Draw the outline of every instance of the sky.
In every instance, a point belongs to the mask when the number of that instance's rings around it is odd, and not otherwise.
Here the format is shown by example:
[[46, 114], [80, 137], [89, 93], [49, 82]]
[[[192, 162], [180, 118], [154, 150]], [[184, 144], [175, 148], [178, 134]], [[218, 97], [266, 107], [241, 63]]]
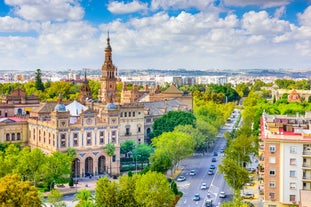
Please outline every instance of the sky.
[[199, 70], [244, 69], [311, 69], [311, 0], [125, 0], [121, 1], [107, 0], [5, 0], [0, 2], [0, 70], [60, 70], [72, 69], [79, 70], [84, 68], [95, 69], [100, 69], [104, 61], [104, 50], [109, 32], [113, 61], [118, 70], [137, 69], [164, 69], [168, 70], [177, 69]]

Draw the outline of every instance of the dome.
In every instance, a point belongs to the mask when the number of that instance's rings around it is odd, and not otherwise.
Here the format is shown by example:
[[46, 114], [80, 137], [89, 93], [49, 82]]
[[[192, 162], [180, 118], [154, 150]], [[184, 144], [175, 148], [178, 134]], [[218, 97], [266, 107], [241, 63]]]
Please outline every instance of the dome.
[[54, 111], [60, 111], [65, 112], [66, 110], [66, 108], [64, 104], [57, 104], [54, 109]]
[[106, 107], [107, 110], [113, 110], [117, 109], [117, 106], [116, 105], [112, 103], [108, 103]]

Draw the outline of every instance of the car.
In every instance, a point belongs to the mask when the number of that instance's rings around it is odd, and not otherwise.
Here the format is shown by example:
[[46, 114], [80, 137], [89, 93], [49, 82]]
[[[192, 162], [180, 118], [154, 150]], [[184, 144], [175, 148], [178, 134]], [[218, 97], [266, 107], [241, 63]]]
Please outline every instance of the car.
[[205, 203], [205, 206], [208, 207], [212, 207], [212, 200], [208, 199], [207, 199]]
[[249, 192], [245, 193], [242, 197], [245, 199], [253, 199], [254, 198], [254, 194]]
[[249, 171], [247, 172], [253, 173], [257, 170], [254, 168], [250, 167], [246, 169]]
[[211, 164], [210, 167], [210, 169], [215, 169], [217, 167], [213, 164]]
[[194, 194], [193, 201], [199, 201], [200, 199], [200, 195], [198, 194]]
[[254, 186], [254, 182], [253, 183], [252, 181], [247, 183], [244, 185], [249, 186]]
[[214, 173], [212, 169], [209, 169], [208, 171], [208, 175], [213, 175]]
[[219, 194], [220, 199], [221, 198], [225, 198], [226, 196], [225, 192], [221, 191]]
[[224, 153], [224, 148], [221, 148], [220, 151], [222, 153]]
[[189, 175], [192, 176], [196, 175], [196, 171], [194, 170], [190, 170], [190, 171]]
[[213, 156], [218, 156], [218, 154], [215, 150], [213, 153]]
[[208, 189], [207, 184], [206, 183], [202, 183], [201, 186], [201, 190], [205, 190]]
[[216, 162], [217, 161], [216, 158], [212, 158], [212, 162]]
[[187, 180], [186, 179], [186, 177], [184, 176], [178, 176], [177, 181], [180, 182]]

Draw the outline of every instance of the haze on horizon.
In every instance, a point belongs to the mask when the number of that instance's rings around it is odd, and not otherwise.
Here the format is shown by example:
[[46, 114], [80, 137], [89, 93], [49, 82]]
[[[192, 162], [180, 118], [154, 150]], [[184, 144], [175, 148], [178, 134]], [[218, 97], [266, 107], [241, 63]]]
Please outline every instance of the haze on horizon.
[[311, 5], [309, 0], [300, 0], [296, 1], [288, 0], [211, 0], [133, 0], [121, 1], [81, 0], [36, 1], [32, 0], [5, 0], [0, 3], [0, 70], [34, 70], [38, 68], [45, 70], [76, 69], [89, 68], [96, 69], [100, 68], [104, 60], [104, 51], [108, 30], [113, 52], [113, 62], [120, 69], [176, 69], [180, 68], [201, 70], [214, 69], [245, 69], [258, 68], [310, 69], [311, 47]]

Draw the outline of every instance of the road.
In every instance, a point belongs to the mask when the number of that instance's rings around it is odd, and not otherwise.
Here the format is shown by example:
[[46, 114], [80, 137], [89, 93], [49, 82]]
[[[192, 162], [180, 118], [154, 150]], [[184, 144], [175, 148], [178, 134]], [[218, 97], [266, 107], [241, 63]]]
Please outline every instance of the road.
[[[213, 201], [213, 206], [220, 206], [221, 203], [227, 201], [232, 200], [232, 191], [230, 187], [228, 187], [224, 179], [223, 174], [218, 174], [217, 171], [218, 167], [217, 166], [221, 161], [224, 154], [220, 152], [220, 149], [226, 147], [226, 141], [222, 138], [224, 132], [228, 131], [232, 131], [235, 122], [237, 117], [237, 112], [234, 112], [234, 116], [231, 116], [231, 122], [224, 125], [220, 130], [214, 145], [209, 149], [208, 153], [204, 155], [200, 154], [197, 154], [189, 158], [185, 159], [181, 161], [180, 166], [183, 170], [180, 174], [186, 177], [186, 180], [181, 182], [177, 182], [178, 189], [183, 192], [183, 195], [175, 207], [183, 207], [204, 206], [208, 194], [210, 199]], [[208, 172], [211, 164], [215, 164], [216, 168], [213, 175], [209, 175]], [[198, 201], [193, 201], [193, 197], [195, 193], [199, 194], [201, 199]], [[206, 190], [201, 190], [201, 183], [207, 183], [208, 189]], [[226, 198], [219, 198], [219, 193], [222, 191], [226, 193]], [[190, 176], [189, 173], [192, 169], [196, 170], [197, 174], [193, 176]], [[213, 151], [218, 152], [218, 156], [214, 156]], [[216, 157], [216, 162], [212, 162], [212, 157]]]

